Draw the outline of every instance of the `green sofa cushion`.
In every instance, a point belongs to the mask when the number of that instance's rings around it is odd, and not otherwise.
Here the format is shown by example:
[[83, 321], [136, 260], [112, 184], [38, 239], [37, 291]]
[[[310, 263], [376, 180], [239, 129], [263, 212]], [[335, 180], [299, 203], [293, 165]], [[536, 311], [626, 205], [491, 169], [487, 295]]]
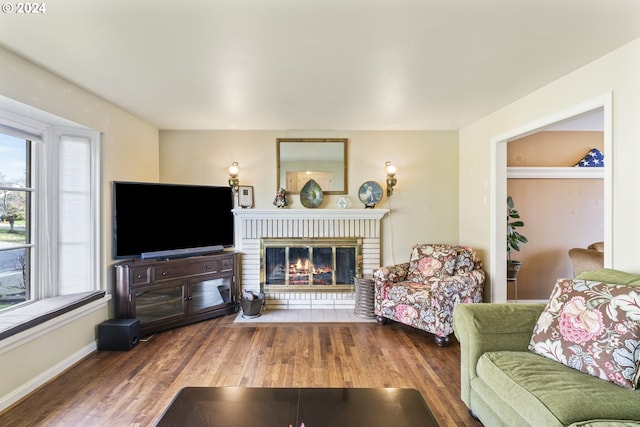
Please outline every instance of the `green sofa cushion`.
[[582, 280], [603, 282], [607, 283], [618, 284], [633, 286], [640, 286], [640, 275], [612, 269], [600, 269], [598, 270], [584, 271], [577, 275], [576, 279]]
[[478, 375], [487, 386], [503, 396], [509, 396], [508, 403], [519, 415], [531, 425], [552, 425], [557, 423], [566, 426], [587, 420], [640, 420], [640, 390], [627, 390], [616, 385], [578, 371], [530, 352], [510, 351], [497, 351], [483, 354], [478, 361], [477, 368]]

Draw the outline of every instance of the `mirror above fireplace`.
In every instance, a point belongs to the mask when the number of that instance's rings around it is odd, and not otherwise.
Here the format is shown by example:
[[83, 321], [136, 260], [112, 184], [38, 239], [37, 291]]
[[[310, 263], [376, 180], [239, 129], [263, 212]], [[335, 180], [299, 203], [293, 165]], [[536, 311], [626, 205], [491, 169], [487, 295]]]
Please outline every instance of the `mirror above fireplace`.
[[277, 138], [277, 188], [284, 188], [290, 194], [299, 194], [303, 186], [311, 179], [315, 180], [320, 186], [324, 194], [347, 194], [347, 138]]

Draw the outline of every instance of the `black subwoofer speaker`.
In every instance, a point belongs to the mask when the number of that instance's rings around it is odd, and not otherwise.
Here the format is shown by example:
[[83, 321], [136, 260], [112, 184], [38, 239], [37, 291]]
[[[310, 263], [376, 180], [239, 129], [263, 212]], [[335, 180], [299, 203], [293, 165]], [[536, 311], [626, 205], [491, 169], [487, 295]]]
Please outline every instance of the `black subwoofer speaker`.
[[128, 351], [139, 343], [140, 325], [138, 319], [110, 319], [98, 325], [98, 350], [105, 351]]

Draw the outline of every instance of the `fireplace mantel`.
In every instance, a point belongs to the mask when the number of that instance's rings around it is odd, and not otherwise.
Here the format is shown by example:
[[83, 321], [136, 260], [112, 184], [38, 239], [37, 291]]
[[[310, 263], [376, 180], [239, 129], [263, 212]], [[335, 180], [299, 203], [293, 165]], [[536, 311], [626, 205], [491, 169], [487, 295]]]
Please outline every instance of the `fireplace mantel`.
[[380, 220], [390, 211], [387, 209], [276, 209], [241, 209], [237, 208], [232, 211], [237, 217], [251, 219], [292, 219], [290, 218], [299, 219], [371, 219]]
[[[363, 274], [369, 274], [380, 265], [381, 239], [381, 220], [390, 211], [387, 209], [236, 209], [232, 210], [235, 216], [235, 250], [241, 253], [241, 284], [243, 289], [260, 291], [260, 238], [313, 238], [317, 237], [334, 238], [362, 238]], [[267, 305], [283, 308], [301, 307], [314, 308], [353, 308], [354, 295], [322, 295], [315, 293], [305, 295], [281, 293], [266, 295]]]

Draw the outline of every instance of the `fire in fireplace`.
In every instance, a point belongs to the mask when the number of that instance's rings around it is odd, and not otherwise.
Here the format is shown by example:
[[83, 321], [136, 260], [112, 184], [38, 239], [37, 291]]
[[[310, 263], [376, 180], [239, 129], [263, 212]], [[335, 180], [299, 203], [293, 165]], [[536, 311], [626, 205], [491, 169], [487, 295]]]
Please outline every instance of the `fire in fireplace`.
[[362, 239], [345, 238], [341, 239], [319, 238], [262, 238], [261, 243], [261, 283], [264, 291], [283, 290], [353, 290], [353, 278], [362, 276], [362, 258], [361, 253]]

